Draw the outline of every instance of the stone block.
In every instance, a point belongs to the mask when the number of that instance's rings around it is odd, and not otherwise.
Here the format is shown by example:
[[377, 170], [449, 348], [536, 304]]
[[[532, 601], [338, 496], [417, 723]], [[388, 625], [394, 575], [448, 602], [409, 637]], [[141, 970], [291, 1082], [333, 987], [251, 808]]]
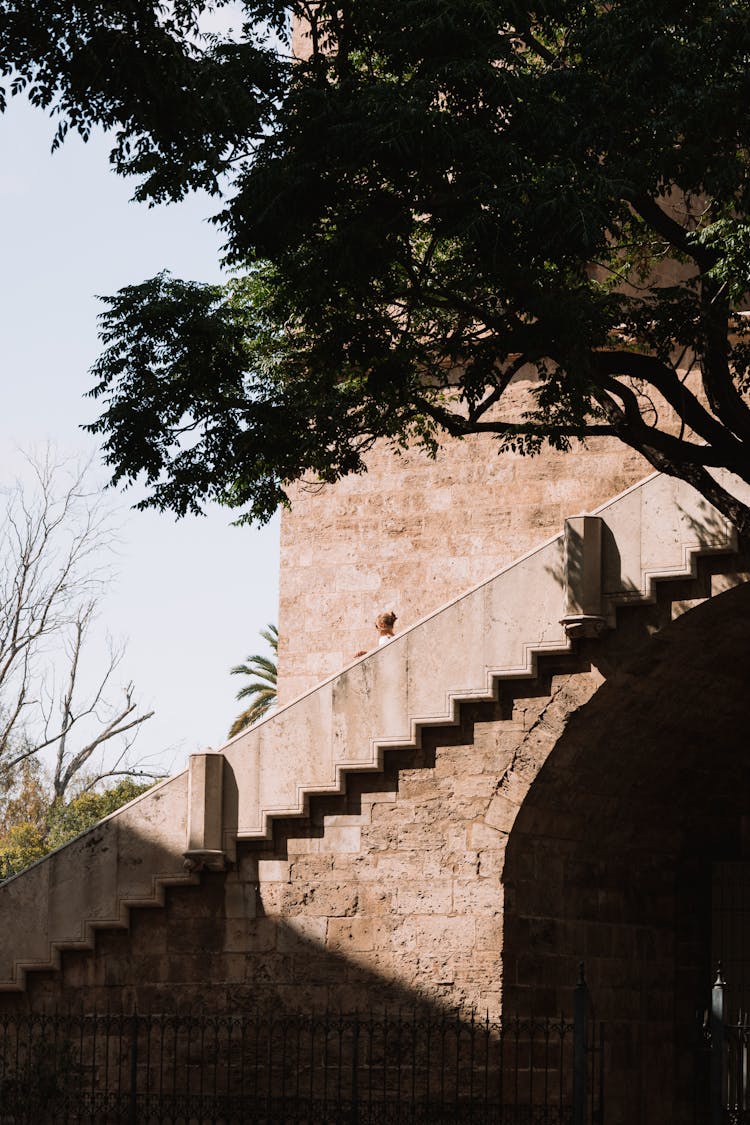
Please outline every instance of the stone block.
[[503, 943], [503, 920], [502, 915], [498, 914], [490, 917], [479, 917], [475, 918], [476, 941], [476, 950], [481, 951], [501, 951]]
[[400, 826], [397, 832], [397, 844], [398, 850], [404, 853], [413, 852], [420, 852], [432, 853], [443, 844], [440, 830], [441, 826], [421, 823], [407, 823]]
[[485, 823], [499, 831], [509, 833], [512, 828], [519, 809], [519, 803], [513, 800], [510, 794], [511, 785], [507, 785], [502, 792], [496, 792], [492, 798], [483, 819]]
[[296, 952], [312, 944], [320, 948], [325, 947], [328, 919], [324, 917], [286, 917], [278, 922], [277, 948], [281, 953]]
[[443, 951], [469, 953], [474, 949], [476, 942], [476, 928], [474, 918], [469, 917], [423, 916], [410, 916], [405, 921], [399, 934], [405, 946], [419, 952], [437, 956]]
[[361, 885], [358, 890], [358, 903], [359, 909], [364, 916], [390, 915], [394, 912], [395, 898], [395, 889], [387, 889], [376, 882]]
[[300, 854], [316, 854], [326, 850], [324, 842], [320, 836], [305, 835], [296, 837], [292, 836], [287, 837], [285, 842], [288, 854], [293, 859], [294, 856]]
[[225, 950], [222, 954], [218, 965], [211, 969], [211, 976], [221, 984], [222, 989], [229, 988], [238, 983], [244, 983], [247, 977], [248, 960], [245, 952], [241, 950], [237, 951]]
[[456, 913], [467, 914], [496, 914], [502, 912], [504, 898], [502, 885], [494, 880], [486, 879], [476, 879], [470, 882], [456, 880], [453, 887], [453, 908]]
[[398, 798], [398, 794], [396, 790], [391, 791], [381, 791], [365, 792], [362, 794], [361, 801], [363, 809], [367, 806], [371, 807], [378, 804], [395, 804]]
[[357, 814], [329, 814], [327, 813], [322, 816], [322, 821], [325, 831], [332, 827], [341, 827], [360, 826], [370, 818]]
[[423, 855], [410, 856], [397, 853], [379, 854], [375, 858], [373, 871], [376, 878], [388, 881], [393, 880], [408, 880], [419, 876], [423, 871], [425, 861]]
[[245, 922], [244, 927], [247, 938], [247, 954], [266, 953], [276, 948], [278, 929], [275, 919], [265, 917], [259, 917]]
[[422, 803], [437, 795], [443, 798], [453, 787], [451, 779], [445, 779], [438, 781], [431, 771], [427, 775], [421, 771], [403, 771], [399, 792], [399, 803], [412, 802], [413, 807], [421, 807]]
[[217, 918], [196, 917], [191, 919], [185, 918], [168, 922], [167, 929], [167, 946], [168, 952], [184, 954], [193, 954], [215, 952], [222, 941], [221, 926], [217, 926]]
[[508, 833], [499, 830], [487, 824], [483, 820], [471, 823], [466, 830], [466, 843], [468, 848], [477, 851], [482, 851], [486, 849], [494, 849], [500, 851], [504, 851], [507, 845]]
[[745, 581], [750, 581], [750, 574], [744, 570], [738, 573], [730, 573], [724, 574], [720, 573], [711, 575], [710, 582], [711, 596], [713, 597]]
[[268, 909], [267, 913], [282, 916], [286, 919], [301, 916], [340, 917], [353, 915], [357, 912], [358, 894], [356, 885], [333, 883], [304, 884], [292, 884], [289, 888], [279, 884], [272, 884], [262, 888], [263, 902], [268, 889], [278, 887], [283, 893], [276, 899], [276, 908], [272, 910]]
[[261, 858], [255, 850], [250, 850], [243, 846], [239, 849], [236, 860], [236, 865], [235, 869], [241, 882], [258, 883], [258, 865]]
[[410, 806], [406, 806], [404, 802], [399, 803], [395, 801], [380, 801], [372, 803], [370, 818], [370, 823], [374, 825], [383, 821], [389, 822], [398, 814], [404, 815]]
[[374, 949], [378, 935], [382, 940], [377, 944], [382, 944], [383, 933], [388, 934], [389, 930], [382, 920], [378, 922], [372, 918], [353, 917], [331, 919], [328, 926], [327, 943], [328, 947], [334, 951], [346, 953], [355, 952], [364, 952]]
[[361, 828], [358, 824], [348, 826], [336, 826], [326, 827], [323, 843], [327, 851], [335, 853], [355, 853], [360, 851], [361, 843]]
[[249, 936], [247, 920], [240, 918], [227, 918], [224, 927], [224, 937], [222, 945], [223, 951], [229, 953], [247, 953], [250, 949], [252, 944]]
[[398, 847], [398, 825], [389, 820], [385, 823], [370, 825], [362, 830], [363, 846], [372, 851], [396, 851]]
[[255, 986], [254, 996], [262, 995], [261, 990], [266, 986], [271, 986], [274, 1004], [276, 1001], [277, 989], [288, 987], [293, 983], [294, 956], [290, 953], [283, 953], [275, 949], [270, 951], [257, 954], [251, 957], [246, 957], [246, 970], [245, 979]]
[[283, 913], [297, 909], [304, 893], [299, 886], [295, 888], [283, 883], [267, 882], [259, 885], [258, 890], [258, 913], [273, 917], [277, 917]]
[[411, 882], [399, 883], [396, 895], [396, 912], [404, 915], [441, 914], [451, 914], [453, 902], [453, 891], [452, 880], [432, 880], [428, 883], [420, 883]]
[[289, 882], [291, 877], [291, 865], [288, 860], [266, 859], [261, 858], [257, 862], [257, 880], [263, 883], [270, 882]]
[[292, 882], [308, 881], [319, 882], [340, 882], [344, 876], [341, 872], [351, 870], [351, 861], [348, 855], [340, 856], [318, 854], [314, 855], [298, 855], [290, 866], [290, 878]]
[[[210, 957], [203, 953], [183, 952], [178, 956], [171, 956], [166, 963], [166, 974], [164, 980], [167, 984], [183, 983], [194, 986], [207, 985], [210, 989], [213, 973], [220, 980], [223, 976], [223, 966], [219, 957], [216, 953]], [[193, 990], [193, 998], [196, 996]]]
[[497, 777], [492, 773], [482, 773], [456, 778], [453, 787], [453, 793], [456, 798], [481, 799], [490, 799], [495, 789]]
[[502, 978], [503, 961], [500, 951], [484, 950], [475, 950], [470, 959], [463, 959], [457, 969], [457, 980], [472, 984], [471, 993], [475, 993], [476, 986], [489, 983], [497, 984]]
[[329, 918], [350, 916], [356, 913], [358, 909], [358, 888], [349, 884], [339, 885], [329, 887], [325, 886], [316, 889], [315, 898], [316, 905], [324, 911]]
[[227, 918], [250, 919], [255, 917], [257, 908], [257, 890], [254, 884], [244, 883], [228, 878], [225, 885], [224, 912]]
[[433, 987], [442, 987], [454, 985], [456, 974], [455, 965], [451, 957], [437, 957], [424, 955], [419, 957], [419, 972], [422, 979], [430, 982]]
[[674, 621], [685, 613], [695, 608], [702, 603], [706, 599], [700, 598], [695, 598], [691, 599], [686, 599], [676, 600], [671, 603], [670, 610], [670, 618]]
[[[475, 873], [484, 879], [491, 879], [501, 886], [505, 867], [505, 853], [494, 849], [485, 849], [478, 854]], [[464, 877], [468, 873], [463, 873]]]
[[291, 980], [294, 984], [337, 985], [342, 982], [342, 966], [339, 959], [329, 954], [322, 956], [314, 955], [308, 950], [293, 955], [291, 971], [288, 976], [284, 974], [284, 979]]

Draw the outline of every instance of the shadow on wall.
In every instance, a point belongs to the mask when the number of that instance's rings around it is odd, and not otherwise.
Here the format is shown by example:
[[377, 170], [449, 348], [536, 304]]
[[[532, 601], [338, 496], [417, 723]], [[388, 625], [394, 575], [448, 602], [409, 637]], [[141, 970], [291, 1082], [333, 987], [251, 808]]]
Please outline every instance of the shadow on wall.
[[[451, 941], [475, 923], [462, 917], [413, 916], [389, 911], [388, 888], [378, 884], [377, 861], [360, 852], [338, 853], [339, 870], [325, 850], [335, 832], [340, 843], [366, 802], [381, 797], [372, 832], [399, 832], [402, 854], [389, 857], [407, 867], [410, 846], [426, 856], [429, 840], [454, 831], [451, 820], [385, 824], [399, 786], [426, 818], [438, 803], [422, 788], [432, 780], [453, 789], [450, 755], [476, 743], [475, 721], [506, 713], [508, 701], [465, 708], [460, 727], [429, 732], [420, 751], [389, 751], [383, 775], [351, 777], [347, 796], [316, 800], [317, 823], [280, 822], [273, 846], [242, 845], [235, 870], [203, 873], [201, 885], [169, 889], [164, 909], [133, 909], [128, 933], [106, 930], [97, 933], [95, 952], [64, 952], [60, 972], [29, 973], [26, 995], [0, 997], [0, 1034], [14, 1035], [26, 1013], [33, 1013], [25, 1058], [29, 1068], [39, 1063], [31, 1048], [64, 1044], [61, 1075], [54, 1046], [49, 1087], [65, 1102], [69, 1074], [75, 1077], [77, 1096], [136, 1096], [136, 1119], [145, 1118], [144, 1099], [155, 1098], [154, 1120], [170, 1120], [166, 1097], [244, 1097], [268, 1102], [267, 1121], [295, 1120], [309, 1111], [322, 1123], [342, 1119], [357, 1099], [363, 1109], [358, 1121], [397, 1120], [399, 1113], [448, 1122], [503, 1115], [503, 1121], [568, 1120], [573, 1092], [573, 975], [561, 1010], [487, 1022], [481, 1013], [455, 1012], [450, 1005], [462, 992], [449, 981]], [[466, 979], [481, 981], [499, 965], [499, 952], [483, 950], [463, 956]], [[209, 1121], [230, 1103], [189, 1103]], [[407, 985], [415, 967], [432, 986], [429, 995]], [[422, 874], [419, 892], [439, 893], [438, 878]], [[289, 864], [303, 859], [305, 878], [290, 879]], [[123, 860], [143, 849], [122, 839]], [[306, 836], [304, 857], [291, 846], [298, 835]], [[378, 928], [388, 928], [390, 939], [378, 948]], [[370, 862], [369, 876], [353, 878], [358, 866]], [[265, 864], [263, 894], [258, 896], [259, 863]], [[414, 881], [404, 877], [398, 887], [411, 894]], [[106, 1073], [116, 1089], [96, 1087]], [[246, 1106], [235, 1120], [256, 1120]], [[75, 1013], [72, 1024], [58, 1014], [70, 1008]], [[484, 880], [493, 894], [500, 876]], [[459, 786], [463, 816], [469, 798]], [[106, 1101], [115, 1114], [125, 1103]], [[166, 1088], [180, 1075], [176, 1094]], [[443, 756], [437, 770], [435, 744]]]
[[695, 1010], [703, 1006], [711, 977], [711, 879], [715, 864], [749, 859], [747, 834], [750, 794], [747, 760], [747, 670], [750, 665], [750, 585], [745, 584], [708, 601], [646, 641], [636, 655], [605, 671], [612, 674], [588, 704], [575, 714], [532, 785], [510, 835], [504, 873], [506, 895], [503, 970], [506, 1004], [523, 1009], [553, 1010], [579, 956], [584, 956], [598, 1016], [608, 1023], [608, 1125], [694, 1121]]
[[[65, 952], [60, 975], [31, 974], [26, 997], [4, 997], [0, 1014], [0, 1097], [4, 1121], [133, 1120], [199, 1120], [277, 1125], [301, 1121], [377, 1123], [407, 1120], [452, 1123], [484, 1120], [569, 1122], [579, 1092], [574, 1075], [575, 1042], [586, 1045], [582, 1026], [573, 1023], [573, 987], [564, 1017], [483, 1019], [479, 1014], [461, 1013], [358, 965], [356, 959], [332, 952], [294, 926], [258, 912], [254, 918], [226, 917], [227, 874], [211, 873], [201, 886], [170, 890], [165, 911], [133, 910], [130, 935], [101, 932], [95, 953]], [[587, 1060], [593, 1077], [602, 1057], [592, 1037]]]

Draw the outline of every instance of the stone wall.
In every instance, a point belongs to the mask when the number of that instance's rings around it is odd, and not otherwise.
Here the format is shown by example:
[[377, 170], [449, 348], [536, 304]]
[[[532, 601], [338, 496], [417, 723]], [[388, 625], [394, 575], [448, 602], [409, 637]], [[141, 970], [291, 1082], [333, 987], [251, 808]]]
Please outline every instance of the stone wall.
[[[419, 751], [390, 751], [382, 776], [351, 778], [346, 797], [315, 800], [310, 818], [277, 825], [273, 845], [241, 847], [236, 868], [226, 874], [203, 874], [201, 886], [168, 890], [166, 908], [132, 911], [131, 933], [99, 933], [96, 954], [64, 953], [62, 973], [29, 973], [28, 998], [33, 1007], [47, 999], [102, 1009], [137, 1002], [141, 1009], [200, 1005], [221, 1010], [239, 1004], [266, 1008], [356, 1010], [399, 997], [403, 1003], [417, 996], [448, 1006], [480, 1007], [499, 1015], [502, 990], [502, 860], [506, 834], [490, 825], [497, 784], [549, 697], [544, 694], [464, 709], [460, 727], [430, 732]], [[2, 1005], [18, 1002], [6, 994]]]
[[[496, 703], [462, 705], [459, 725], [424, 730], [421, 749], [387, 752], [383, 773], [350, 776], [346, 796], [311, 799], [310, 816], [277, 823], [272, 843], [240, 845], [236, 867], [225, 873], [203, 873], [199, 886], [169, 889], [164, 909], [132, 910], [129, 932], [102, 931], [94, 953], [64, 952], [60, 972], [29, 973], [27, 994], [0, 997], [0, 1010], [73, 1005], [76, 1009], [203, 1010], [363, 1011], [388, 1004], [508, 1014], [570, 1011], [579, 960], [584, 960], [597, 1016], [607, 1020], [607, 1125], [687, 1120], [691, 1105], [674, 1100], [691, 1065], [692, 1018], [708, 973], [706, 878], [712, 859], [744, 855], [742, 819], [748, 800], [742, 725], [750, 584], [740, 587], [670, 624], [671, 618], [724, 584], [725, 559], [702, 559], [698, 579], [661, 584], [655, 604], [620, 610], [617, 630], [600, 639], [583, 641], [571, 656], [541, 659], [537, 679], [502, 683]], [[701, 691], [710, 678], [711, 699]]]
[[[745, 584], [703, 604], [648, 640], [668, 608], [664, 602], [649, 615], [622, 614], [624, 626], [606, 646], [581, 648], [607, 679], [589, 703], [570, 717], [552, 753], [531, 784], [510, 835], [503, 872], [505, 895], [503, 960], [506, 1001], [511, 1008], [547, 1010], [558, 1001], [573, 968], [574, 950], [584, 962], [597, 1016], [606, 1020], [610, 1065], [608, 1121], [693, 1122], [693, 1092], [700, 1067], [697, 1015], [707, 1003], [716, 961], [730, 953], [712, 943], [711, 885], [713, 864], [747, 860], [750, 855], [745, 827], [750, 791], [746, 762], [744, 669], [750, 656], [750, 585]], [[695, 598], [685, 584], [686, 605]], [[734, 980], [734, 997], [744, 982]]]
[[397, 631], [407, 627], [560, 531], [566, 517], [591, 509], [648, 474], [650, 468], [641, 457], [614, 440], [598, 439], [564, 454], [547, 449], [535, 458], [506, 453], [498, 456], [493, 439], [482, 436], [447, 443], [434, 461], [418, 450], [398, 455], [381, 444], [370, 454], [367, 474], [346, 478], [333, 487], [297, 485], [292, 494], [292, 508], [282, 515], [279, 626], [279, 702], [284, 704], [350, 662], [358, 652], [370, 650], [378, 641], [373, 621], [381, 611], [393, 609], [398, 616]]

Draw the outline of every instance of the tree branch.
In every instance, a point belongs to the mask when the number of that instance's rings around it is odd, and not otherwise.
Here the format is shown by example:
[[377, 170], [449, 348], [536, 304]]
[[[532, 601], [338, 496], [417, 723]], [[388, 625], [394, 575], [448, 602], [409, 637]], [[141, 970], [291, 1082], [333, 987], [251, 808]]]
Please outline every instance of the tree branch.
[[733, 458], [744, 458], [744, 451], [740, 443], [736, 442], [721, 423], [709, 413], [697, 398], [677, 376], [674, 370], [655, 357], [635, 352], [601, 350], [593, 353], [592, 362], [594, 369], [599, 375], [612, 376], [623, 376], [647, 381], [659, 392], [691, 430], [710, 444], [726, 449], [727, 455]]
[[630, 204], [639, 216], [679, 252], [693, 259], [699, 267], [702, 273], [706, 273], [717, 262], [715, 252], [688, 238], [688, 233], [683, 226], [666, 213], [653, 198], [642, 195], [630, 199]]
[[726, 428], [744, 442], [750, 442], [750, 411], [736, 388], [728, 362], [728, 344], [729, 304], [720, 286], [709, 279], [703, 279], [702, 291], [703, 318], [706, 336], [706, 345], [701, 364], [702, 383], [711, 408], [721, 420]]

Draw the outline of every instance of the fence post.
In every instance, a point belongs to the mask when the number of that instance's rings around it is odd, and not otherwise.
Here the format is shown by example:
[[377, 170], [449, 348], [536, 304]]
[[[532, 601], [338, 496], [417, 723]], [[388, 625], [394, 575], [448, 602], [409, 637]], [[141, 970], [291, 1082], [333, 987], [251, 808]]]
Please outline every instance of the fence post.
[[359, 1016], [355, 1013], [353, 1021], [352, 1062], [351, 1085], [351, 1098], [352, 1102], [351, 1117], [351, 1125], [358, 1125], [359, 1121], [358, 1067], [359, 1059]]
[[128, 1125], [138, 1125], [137, 1081], [138, 1077], [138, 1043], [139, 1021], [137, 1013], [134, 1011], [131, 1017], [130, 1079], [129, 1098]]
[[587, 1027], [588, 992], [584, 972], [584, 963], [581, 961], [578, 982], [575, 990], [574, 1013], [574, 1063], [573, 1086], [573, 1125], [586, 1125]]
[[721, 1125], [724, 1111], [722, 1094], [725, 1029], [725, 982], [722, 976], [721, 963], [718, 963], [716, 976], [711, 995], [710, 1034], [711, 1053], [710, 1060], [710, 1085], [711, 1125]]

